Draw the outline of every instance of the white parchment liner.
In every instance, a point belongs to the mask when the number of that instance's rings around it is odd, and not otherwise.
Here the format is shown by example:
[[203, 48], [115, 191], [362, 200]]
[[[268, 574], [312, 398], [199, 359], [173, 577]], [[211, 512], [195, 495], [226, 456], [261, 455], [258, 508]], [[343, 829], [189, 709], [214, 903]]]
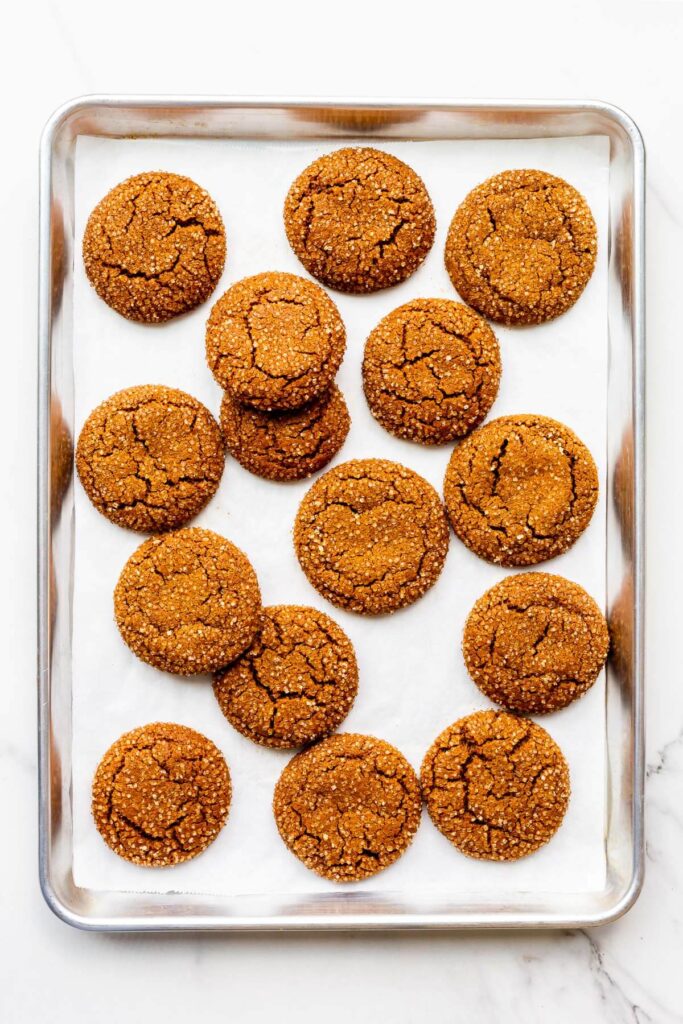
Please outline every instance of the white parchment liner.
[[[259, 748], [235, 732], [220, 714], [207, 677], [181, 679], [144, 665], [123, 644], [113, 619], [112, 592], [124, 562], [144, 537], [111, 525], [91, 505], [76, 482], [76, 551], [74, 588], [73, 741], [74, 867], [76, 885], [105, 890], [291, 894], [330, 891], [335, 885], [312, 874], [289, 853], [278, 836], [271, 810], [272, 788], [290, 753]], [[402, 462], [422, 474], [440, 491], [451, 447], [428, 449], [391, 437], [372, 419], [363, 397], [360, 370], [364, 342], [370, 330], [388, 311], [414, 297], [456, 297], [442, 263], [446, 232], [455, 208], [473, 186], [502, 169], [533, 166], [563, 176], [585, 195], [597, 220], [600, 249], [595, 273], [576, 306], [553, 323], [525, 329], [494, 328], [502, 348], [502, 389], [490, 415], [537, 412], [566, 422], [590, 448], [600, 471], [601, 499], [588, 530], [568, 553], [540, 567], [579, 582], [605, 606], [605, 449], [606, 445], [608, 140], [603, 137], [556, 140], [399, 142], [377, 144], [409, 163], [423, 177], [435, 205], [438, 229], [434, 246], [422, 267], [403, 285], [369, 296], [332, 295], [347, 326], [348, 350], [338, 378], [353, 417], [350, 436], [336, 461], [377, 455]], [[288, 245], [282, 223], [282, 202], [291, 181], [313, 158], [336, 147], [328, 142], [285, 142], [107, 140], [80, 137], [76, 154], [76, 250], [74, 314], [75, 413], [77, 431], [92, 408], [114, 391], [134, 384], [161, 383], [189, 390], [218, 416], [221, 394], [204, 362], [204, 327], [212, 300], [186, 316], [158, 328], [130, 323], [108, 308], [88, 285], [79, 255], [86, 218], [98, 200], [119, 181], [143, 170], [161, 169], [189, 175], [211, 192], [221, 211], [227, 229], [228, 259], [214, 299], [238, 278], [269, 269], [305, 274]], [[440, 730], [460, 716], [489, 705], [467, 676], [460, 651], [461, 628], [474, 599], [507, 573], [476, 558], [454, 536], [442, 578], [418, 604], [391, 617], [369, 619], [342, 612], [327, 604], [309, 585], [294, 556], [290, 533], [297, 506], [310, 483], [278, 484], [257, 479], [229, 458], [219, 493], [195, 522], [227, 536], [247, 552], [258, 574], [265, 603], [310, 603], [332, 615], [354, 641], [360, 668], [359, 696], [342, 729], [374, 734], [396, 744], [418, 771], [423, 754]], [[95, 829], [90, 812], [90, 785], [99, 757], [122, 732], [155, 720], [178, 721], [206, 733], [223, 751], [230, 766], [235, 794], [227, 825], [212, 846], [195, 861], [155, 871], [130, 865], [110, 851]], [[421, 891], [510, 896], [519, 892], [599, 891], [604, 886], [605, 756], [604, 685], [602, 677], [584, 698], [564, 711], [539, 719], [564, 750], [571, 769], [572, 796], [565, 822], [550, 844], [532, 856], [510, 865], [475, 861], [460, 855], [436, 830], [426, 814], [412, 846], [395, 866], [351, 889], [411, 895]]]

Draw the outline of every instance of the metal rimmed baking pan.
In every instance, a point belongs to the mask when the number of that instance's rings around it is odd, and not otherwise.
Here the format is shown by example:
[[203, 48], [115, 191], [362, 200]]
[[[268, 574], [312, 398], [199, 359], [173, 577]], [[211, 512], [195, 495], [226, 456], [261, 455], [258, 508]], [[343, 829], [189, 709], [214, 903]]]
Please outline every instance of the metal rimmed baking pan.
[[[76, 926], [104, 930], [563, 927], [585, 926], [610, 921], [628, 909], [639, 894], [643, 868], [643, 756], [644, 318], [644, 149], [637, 127], [624, 113], [606, 103], [575, 101], [375, 101], [96, 96], [75, 100], [56, 112], [46, 127], [41, 144], [38, 488], [38, 686], [39, 692], [40, 880], [47, 902], [62, 919]], [[602, 135], [609, 139], [608, 337], [606, 558], [608, 606], [614, 649], [606, 674], [607, 806], [605, 828], [606, 883], [601, 892], [518, 894], [504, 901], [469, 894], [394, 895], [338, 891], [298, 896], [125, 893], [81, 888], [73, 882], [71, 742], [72, 587], [74, 558], [73, 491], [69, 478], [74, 431], [73, 372], [74, 151], [78, 136], [222, 139], [355, 139], [360, 134], [368, 140], [532, 139]]]

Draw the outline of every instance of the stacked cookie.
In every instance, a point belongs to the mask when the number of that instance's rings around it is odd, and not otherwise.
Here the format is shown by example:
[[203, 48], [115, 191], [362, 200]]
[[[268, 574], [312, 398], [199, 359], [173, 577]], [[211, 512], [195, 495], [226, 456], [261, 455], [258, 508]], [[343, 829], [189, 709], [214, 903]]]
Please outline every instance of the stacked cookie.
[[293, 274], [267, 272], [238, 281], [213, 305], [206, 329], [206, 357], [209, 368], [224, 391], [221, 413], [221, 425], [227, 449], [246, 469], [270, 480], [294, 480], [311, 475], [329, 462], [343, 444], [351, 424], [344, 398], [333, 382], [344, 355], [346, 340], [345, 327], [335, 305], [320, 286]]
[[[435, 826], [464, 854], [492, 860], [516, 860], [547, 842], [561, 824], [569, 799], [569, 772], [563, 754], [544, 728], [521, 715], [554, 712], [587, 692], [606, 659], [610, 639], [602, 613], [581, 586], [541, 571], [509, 576], [478, 599], [466, 622], [462, 651], [472, 680], [501, 710], [481, 710], [445, 728], [424, 756], [420, 780], [398, 749], [376, 737], [336, 733], [356, 698], [359, 682], [356, 654], [347, 635], [331, 617], [309, 606], [262, 606], [259, 582], [246, 554], [223, 536], [187, 525], [219, 488], [226, 448], [246, 470], [271, 481], [299, 480], [318, 472], [339, 452], [351, 427], [347, 406], [334, 380], [345, 353], [346, 331], [337, 307], [322, 286], [361, 296], [406, 281], [433, 247], [436, 221], [427, 188], [411, 167], [387, 153], [363, 147], [341, 149], [316, 159], [291, 185], [284, 204], [284, 227], [293, 251], [314, 280], [273, 270], [238, 280], [213, 304], [206, 327], [206, 361], [223, 394], [219, 425], [203, 404], [182, 391], [157, 385], [134, 386], [109, 397], [87, 418], [75, 452], [79, 477], [93, 505], [118, 526], [154, 534], [134, 551], [120, 574], [113, 600], [121, 637], [137, 657], [160, 670], [181, 675], [212, 673], [215, 698], [227, 721], [250, 741], [265, 747], [302, 750], [285, 766], [274, 792], [273, 813], [284, 844], [308, 867], [334, 882], [365, 879], [393, 863], [407, 849], [419, 824], [423, 797]], [[334, 466], [313, 483], [300, 504], [293, 533], [296, 556], [309, 581], [327, 601], [347, 611], [374, 617], [408, 607], [436, 584], [448, 553], [450, 529], [477, 556], [504, 567], [530, 567], [565, 552], [587, 527], [598, 499], [597, 471], [589, 450], [566, 425], [528, 412], [483, 423], [496, 400], [502, 371], [499, 343], [487, 319], [505, 325], [538, 324], [561, 314], [580, 297], [596, 262], [596, 231], [590, 208], [571, 185], [539, 170], [505, 171], [473, 189], [453, 216], [445, 248], [446, 270], [463, 301], [418, 296], [392, 310], [368, 333], [362, 366], [363, 390], [379, 425], [402, 440], [432, 446], [456, 443], [446, 470], [444, 499], [413, 469], [385, 459], [359, 458]], [[83, 247], [86, 272], [99, 295], [124, 317], [160, 324], [208, 299], [226, 260], [225, 231], [216, 205], [204, 190], [183, 176], [150, 171], [125, 181], [105, 197], [88, 220]], [[213, 742], [180, 724], [154, 723], [125, 734], [104, 754], [93, 783], [93, 816], [102, 836], [116, 853], [139, 865], [165, 866], [196, 856], [219, 834], [232, 799], [229, 769]]]

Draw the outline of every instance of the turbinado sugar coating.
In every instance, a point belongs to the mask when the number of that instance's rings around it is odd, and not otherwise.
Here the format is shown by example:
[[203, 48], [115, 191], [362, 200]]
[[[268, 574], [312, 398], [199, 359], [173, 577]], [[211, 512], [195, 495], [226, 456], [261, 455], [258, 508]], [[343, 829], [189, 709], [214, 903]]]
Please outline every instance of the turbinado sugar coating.
[[561, 750], [545, 730], [530, 720], [501, 711], [479, 711], [457, 721], [442, 732], [425, 755], [421, 772], [422, 789], [429, 813], [438, 830], [463, 853], [474, 858], [498, 861], [511, 861], [530, 854], [550, 840], [562, 823], [568, 804], [570, 792], [569, 770]]
[[92, 504], [113, 523], [133, 530], [155, 532], [181, 526], [200, 511], [218, 489], [224, 466], [224, 445], [219, 427], [211, 413], [196, 399], [182, 391], [158, 385], [142, 385], [117, 392], [95, 409], [86, 420], [78, 440], [76, 462], [80, 480]]
[[346, 439], [350, 426], [350, 417], [344, 397], [336, 385], [332, 385], [330, 391], [300, 409], [268, 413], [246, 407], [236, 402], [228, 392], [224, 393], [221, 409], [221, 428], [226, 446], [235, 459], [247, 470], [265, 479], [284, 481], [303, 479], [322, 469], [338, 452]]
[[523, 713], [538, 714], [559, 710], [584, 694], [594, 683], [606, 659], [609, 648], [609, 635], [605, 619], [594, 600], [579, 585], [559, 576], [546, 573], [523, 573], [507, 577], [486, 592], [475, 604], [466, 621], [463, 638], [463, 654], [470, 676], [482, 692], [493, 701], [511, 710]]
[[587, 527], [598, 500], [598, 477], [595, 463], [588, 449], [568, 427], [550, 418], [533, 415], [516, 415], [496, 419], [479, 428], [456, 446], [447, 467], [444, 489], [446, 507], [456, 535], [480, 557], [504, 566], [526, 566], [547, 560], [566, 551]]
[[538, 324], [558, 316], [571, 307], [581, 295], [593, 272], [597, 251], [597, 230], [592, 214], [583, 196], [565, 180], [538, 170], [511, 170], [495, 175], [472, 190], [457, 210], [450, 225], [445, 252], [446, 268], [457, 291], [467, 303], [494, 321], [507, 324]]
[[285, 228], [291, 247], [309, 273], [330, 287], [343, 292], [371, 292], [397, 284], [409, 277], [422, 262], [433, 244], [435, 229], [433, 206], [423, 182], [411, 168], [390, 154], [368, 147], [340, 149], [317, 159], [306, 168], [293, 183], [286, 198], [284, 209]]
[[227, 818], [231, 800], [231, 782], [228, 767], [222, 754], [208, 738], [185, 726], [172, 723], [153, 723], [124, 734], [109, 748], [97, 768], [92, 787], [92, 812], [95, 823], [105, 842], [116, 854], [135, 864], [147, 867], [163, 867], [177, 864], [197, 856], [216, 838]]
[[336, 734], [308, 748], [293, 758], [285, 768], [275, 788], [273, 807], [277, 827], [285, 844], [307, 867], [331, 881], [350, 882], [370, 877], [396, 861], [407, 849], [420, 823], [421, 799], [419, 782], [412, 768], [400, 752], [383, 740], [356, 734]]
[[372, 331], [366, 342], [363, 366], [364, 391], [372, 413], [384, 428], [401, 438], [426, 444], [441, 444], [466, 434], [484, 419], [496, 397], [500, 380], [501, 364], [498, 344], [492, 330], [480, 316], [463, 304], [441, 299], [415, 299], [390, 312]]
[[319, 285], [293, 274], [268, 272], [243, 279], [232, 286], [212, 307], [206, 330], [206, 355], [208, 365], [216, 380], [237, 402], [265, 411], [299, 408], [328, 391], [344, 355], [346, 338], [344, 325], [336, 306]]
[[111, 307], [128, 319], [148, 323], [163, 322], [192, 309], [207, 299], [216, 286], [224, 267], [226, 251], [225, 230], [216, 205], [207, 192], [189, 178], [161, 171], [143, 173], [130, 178], [113, 188], [94, 209], [88, 220], [83, 241], [83, 257], [87, 276], [101, 298]]
[[351, 460], [327, 471], [309, 490], [302, 501], [295, 521], [294, 540], [297, 557], [310, 582], [327, 600], [348, 610], [368, 614], [390, 612], [413, 603], [435, 583], [443, 567], [448, 548], [449, 532], [444, 510], [434, 489], [419, 475], [400, 464], [380, 459]]
[[242, 653], [254, 640], [260, 623], [261, 607], [260, 591], [254, 570], [244, 553], [224, 537], [206, 529], [188, 528], [151, 538], [139, 546], [123, 568], [114, 593], [115, 616], [123, 640], [140, 659], [162, 670], [183, 675], [216, 671]]
[[259, 634], [253, 645], [242, 655], [214, 677], [214, 692], [223, 713], [235, 728], [254, 742], [273, 747], [294, 747], [312, 742], [334, 731], [347, 715], [353, 703], [358, 685], [358, 672], [353, 646], [344, 632], [331, 618], [314, 608], [298, 606], [275, 606], [264, 609]]

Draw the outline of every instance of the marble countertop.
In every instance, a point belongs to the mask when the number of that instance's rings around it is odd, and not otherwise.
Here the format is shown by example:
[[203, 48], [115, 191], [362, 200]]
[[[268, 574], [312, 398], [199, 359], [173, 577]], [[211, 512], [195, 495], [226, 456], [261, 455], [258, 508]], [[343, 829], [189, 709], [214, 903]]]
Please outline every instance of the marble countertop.
[[[5, 367], [0, 379], [4, 470], [2, 476], [2, 631], [6, 696], [0, 721], [0, 767], [4, 812], [0, 864], [6, 881], [0, 901], [0, 1018], [7, 1024], [34, 1020], [103, 1022], [226, 1018], [238, 1022], [324, 1019], [327, 1024], [348, 1020], [445, 1021], [683, 1022], [680, 976], [683, 953], [683, 687], [673, 638], [680, 632], [683, 533], [677, 522], [683, 499], [677, 442], [683, 361], [677, 310], [683, 237], [681, 41], [683, 2], [499, 3], [482, 5], [378, 4], [349, 0], [340, 8], [305, 2], [238, 6], [168, 0], [162, 5], [121, 0], [107, 9], [81, 0], [27, 0], [12, 10], [11, 31], [4, 34], [0, 75], [5, 101], [1, 202], [0, 278], [3, 282]], [[53, 917], [42, 901], [37, 884], [36, 833], [34, 510], [37, 151], [39, 131], [52, 110], [66, 98], [89, 92], [282, 93], [307, 95], [600, 97], [626, 109], [641, 127], [648, 152], [648, 322], [647, 849], [646, 883], [637, 905], [619, 922], [593, 931], [460, 934], [197, 936], [106, 936], [73, 931]]]

